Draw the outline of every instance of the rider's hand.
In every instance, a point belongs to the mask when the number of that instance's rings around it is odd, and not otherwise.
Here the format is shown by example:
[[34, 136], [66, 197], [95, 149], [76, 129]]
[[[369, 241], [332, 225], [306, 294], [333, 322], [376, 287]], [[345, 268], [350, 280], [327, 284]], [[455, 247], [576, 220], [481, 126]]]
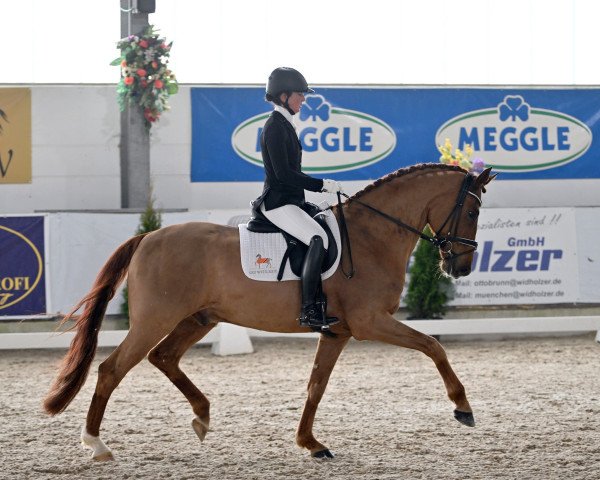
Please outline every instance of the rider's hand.
[[342, 185], [338, 182], [334, 180], [328, 179], [323, 179], [323, 185], [322, 192], [332, 193], [343, 192]]

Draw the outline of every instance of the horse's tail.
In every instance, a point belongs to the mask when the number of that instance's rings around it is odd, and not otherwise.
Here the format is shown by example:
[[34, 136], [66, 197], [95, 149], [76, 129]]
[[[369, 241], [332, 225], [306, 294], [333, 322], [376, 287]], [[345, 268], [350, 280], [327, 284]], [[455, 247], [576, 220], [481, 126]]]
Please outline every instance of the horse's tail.
[[[74, 328], [76, 332], [69, 349], [63, 360], [56, 378], [43, 403], [44, 410], [51, 415], [59, 414], [66, 409], [84, 384], [97, 348], [99, 330], [109, 301], [113, 298], [117, 288], [126, 276], [132, 256], [138, 247], [145, 234], [133, 237], [124, 243], [112, 254], [99, 273], [91, 290], [61, 321], [60, 326], [71, 319], [75, 320]], [[84, 309], [80, 316], [74, 314], [84, 305]]]

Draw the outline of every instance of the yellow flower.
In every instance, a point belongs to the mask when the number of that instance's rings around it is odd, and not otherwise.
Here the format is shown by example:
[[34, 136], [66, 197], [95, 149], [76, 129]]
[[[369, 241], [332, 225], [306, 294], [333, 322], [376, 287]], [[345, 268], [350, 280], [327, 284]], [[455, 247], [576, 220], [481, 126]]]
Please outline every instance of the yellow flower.
[[467, 159], [463, 159], [459, 161], [459, 166], [467, 170], [470, 170], [472, 167], [472, 162], [469, 160]]

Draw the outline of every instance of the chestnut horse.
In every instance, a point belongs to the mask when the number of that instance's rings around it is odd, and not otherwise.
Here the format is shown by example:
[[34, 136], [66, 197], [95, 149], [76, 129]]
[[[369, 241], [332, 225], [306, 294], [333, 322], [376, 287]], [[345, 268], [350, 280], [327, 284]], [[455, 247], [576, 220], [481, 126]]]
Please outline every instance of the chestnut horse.
[[[108, 303], [124, 278], [128, 274], [130, 328], [126, 338], [99, 367], [97, 383], [82, 433], [83, 444], [93, 450], [92, 457], [98, 460], [113, 459], [112, 454], [99, 437], [100, 426], [107, 403], [113, 391], [128, 372], [145, 357], [168, 377], [191, 404], [194, 415], [192, 425], [201, 442], [209, 430], [209, 400], [178, 367], [184, 353], [221, 321], [271, 332], [304, 332], [297, 319], [300, 308], [299, 283], [294, 281], [273, 283], [249, 280], [241, 269], [238, 228], [196, 222], [166, 227], [154, 232], [130, 238], [115, 251], [101, 270], [91, 290], [63, 320], [75, 319], [76, 334], [44, 403], [45, 410], [52, 415], [62, 412], [74, 398], [84, 383], [96, 350], [99, 329]], [[469, 426], [474, 426], [474, 419], [464, 388], [451, 367], [443, 348], [436, 339], [408, 327], [393, 317], [399, 306], [408, 260], [425, 225], [429, 224], [436, 235], [431, 241], [440, 248], [441, 268], [455, 278], [470, 273], [482, 192], [493, 177], [488, 169], [476, 176], [460, 168], [441, 164], [422, 164], [399, 170], [376, 181], [353, 196], [341, 206], [351, 243], [355, 274], [351, 279], [341, 268], [322, 284], [328, 299], [328, 314], [341, 320], [330, 329], [334, 335], [321, 335], [308, 385], [308, 395], [296, 435], [298, 445], [309, 450], [313, 457], [333, 457], [327, 447], [312, 435], [315, 413], [337, 359], [350, 338], [379, 341], [418, 350], [432, 359], [444, 382], [448, 396], [455, 405], [454, 418]], [[340, 206], [332, 208], [340, 221]], [[82, 307], [82, 314], [74, 315]]]

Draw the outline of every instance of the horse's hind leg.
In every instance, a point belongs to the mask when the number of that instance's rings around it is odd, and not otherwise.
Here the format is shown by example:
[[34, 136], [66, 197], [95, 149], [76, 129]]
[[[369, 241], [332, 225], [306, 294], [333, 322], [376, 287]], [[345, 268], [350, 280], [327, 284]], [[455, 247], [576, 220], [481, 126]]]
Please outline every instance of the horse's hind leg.
[[444, 382], [448, 396], [456, 405], [454, 415], [457, 420], [465, 425], [473, 427], [475, 423], [471, 408], [467, 398], [465, 390], [452, 368], [449, 362], [445, 351], [441, 344], [434, 338], [418, 331], [398, 321], [388, 314], [384, 314], [375, 318], [368, 319], [364, 318], [358, 319], [352, 326], [353, 336], [359, 340], [375, 340], [421, 351], [433, 360]]
[[347, 343], [350, 337], [344, 334], [339, 334], [334, 338], [321, 335], [319, 341], [312, 371], [308, 385], [308, 395], [296, 436], [297, 444], [301, 447], [309, 449], [313, 457], [320, 458], [333, 458], [333, 455], [326, 446], [317, 441], [313, 435], [312, 429], [317, 408], [325, 390], [331, 373], [340, 354]]
[[183, 394], [191, 405], [195, 416], [192, 422], [192, 427], [201, 441], [203, 441], [209, 429], [210, 416], [209, 411], [210, 403], [206, 397], [179, 368], [179, 362], [184, 353], [193, 345], [206, 335], [216, 324], [208, 322], [208, 318], [203, 314], [199, 313], [194, 316], [186, 318], [165, 338], [151, 351], [148, 357], [149, 361], [165, 374], [171, 381]]
[[157, 328], [131, 329], [124, 340], [98, 368], [98, 377], [95, 391], [88, 412], [86, 423], [81, 435], [83, 446], [93, 449], [92, 458], [96, 460], [114, 460], [111, 450], [99, 439], [99, 432], [105, 409], [111, 394], [128, 372], [143, 359], [168, 331], [164, 328]]

